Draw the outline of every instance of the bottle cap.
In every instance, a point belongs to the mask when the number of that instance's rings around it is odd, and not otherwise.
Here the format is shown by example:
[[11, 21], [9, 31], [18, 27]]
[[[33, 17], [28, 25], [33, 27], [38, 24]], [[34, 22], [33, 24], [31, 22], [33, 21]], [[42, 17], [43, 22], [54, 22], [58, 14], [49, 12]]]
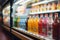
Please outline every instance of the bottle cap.
[[54, 15], [51, 13], [50, 12], [49, 17], [52, 17]]
[[40, 14], [40, 17], [43, 17], [43, 14]]
[[58, 17], [58, 13], [54, 13], [56, 14], [53, 16]]
[[45, 14], [45, 17], [48, 17], [48, 14]]

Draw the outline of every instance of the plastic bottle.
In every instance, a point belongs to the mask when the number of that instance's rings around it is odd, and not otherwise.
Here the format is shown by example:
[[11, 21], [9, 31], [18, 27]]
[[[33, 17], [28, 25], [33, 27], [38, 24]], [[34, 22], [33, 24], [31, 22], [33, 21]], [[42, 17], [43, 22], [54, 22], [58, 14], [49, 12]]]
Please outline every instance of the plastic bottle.
[[29, 16], [28, 23], [28, 32], [31, 32], [31, 16]]
[[48, 26], [48, 30], [47, 31], [48, 37], [52, 39], [52, 33], [53, 29], [52, 29], [53, 27], [52, 23], [53, 25], [53, 14], [51, 12], [49, 15]]
[[57, 32], [58, 28], [58, 13], [55, 13], [54, 18], [55, 16], [53, 26], [53, 39], [57, 40], [57, 37], [58, 33], [57, 35], [58, 31]]
[[41, 13], [43, 11], [43, 7], [42, 6], [44, 5], [40, 5], [40, 9], [39, 7], [40, 11]]
[[43, 35], [46, 36], [47, 36], [47, 32], [48, 22], [48, 14], [45, 14], [45, 16], [43, 22]]
[[60, 40], [60, 19], [59, 17], [58, 29], [58, 35], [57, 39]]
[[15, 17], [14, 20], [14, 27], [17, 27], [17, 17]]
[[20, 20], [20, 17], [18, 17], [17, 20], [17, 27], [19, 27], [20, 23], [19, 25]]
[[43, 6], [44, 10], [42, 11], [46, 11], [47, 9], [47, 4], [44, 4], [44, 8]]
[[57, 8], [57, 6], [55, 2], [53, 2], [51, 8], [51, 10], [56, 10]]
[[42, 31], [43, 23], [43, 14], [40, 14], [40, 18], [38, 23], [39, 27], [38, 25], [39, 31], [39, 35], [42, 35]]
[[34, 14], [31, 19], [31, 32], [34, 33], [35, 31], [34, 27], [35, 27], [34, 19], [35, 20]]
[[20, 27], [22, 30], [26, 30], [26, 19], [24, 18], [20, 18]]
[[39, 18], [37, 14], [34, 20], [34, 29], [33, 27], [34, 31], [34, 34], [38, 34], [38, 26]]
[[47, 8], [47, 10], [51, 10], [51, 3], [48, 3]]
[[39, 2], [39, 0], [35, 0], [35, 3]]
[[58, 2], [57, 6], [57, 10], [60, 10], [60, 2]]

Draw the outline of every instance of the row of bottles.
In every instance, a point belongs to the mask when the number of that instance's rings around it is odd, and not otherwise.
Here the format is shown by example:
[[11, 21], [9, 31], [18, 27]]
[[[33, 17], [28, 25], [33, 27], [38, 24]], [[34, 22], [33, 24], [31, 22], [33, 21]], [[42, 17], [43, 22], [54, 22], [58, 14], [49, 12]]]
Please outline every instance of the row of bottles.
[[20, 17], [16, 17], [13, 19], [14, 23], [14, 27], [21, 28], [21, 29], [26, 30], [26, 17], [24, 18], [23, 16], [23, 18], [19, 16]]
[[34, 0], [31, 2], [36, 3], [40, 1], [41, 0]]
[[52, 38], [52, 36], [55, 40], [56, 38], [58, 34], [57, 35], [57, 30], [58, 28], [59, 26], [60, 27], [59, 25], [58, 27], [58, 22], [59, 23], [58, 17], [58, 13], [54, 13], [54, 16], [51, 12], [50, 14], [42, 14], [38, 15], [40, 14], [36, 15], [38, 14], [34, 15], [29, 15], [27, 19], [25, 16], [25, 18], [15, 17], [14, 20], [14, 26], [17, 27], [18, 27], [24, 30], [28, 30], [27, 31], [37, 35], [40, 34], [38, 35], [46, 36], [50, 38]]
[[53, 36], [54, 40], [56, 36], [55, 36], [57, 32], [58, 31], [56, 31], [58, 27], [57, 23], [59, 23], [58, 17], [58, 13], [56, 13], [55, 12], [54, 17], [53, 19], [53, 14], [51, 12], [48, 17], [48, 14], [45, 14], [43, 17], [43, 14], [40, 14], [40, 18], [38, 15], [33, 16], [29, 16], [28, 23], [27, 21], [28, 25], [28, 28], [27, 26], [28, 30], [26, 31], [33, 33], [37, 35], [38, 34], [44, 36], [48, 36], [46, 37], [52, 38]]
[[37, 6], [32, 6], [31, 10], [30, 8], [30, 13], [39, 12], [52, 10], [60, 10], [60, 3], [58, 2], [59, 3], [53, 2], [51, 3], [45, 4], [35, 5]]
[[[41, 2], [41, 1], [48, 1], [48, 0], [33, 0], [32, 2], [34, 3]], [[50, 0], [49, 0], [50, 1]]]

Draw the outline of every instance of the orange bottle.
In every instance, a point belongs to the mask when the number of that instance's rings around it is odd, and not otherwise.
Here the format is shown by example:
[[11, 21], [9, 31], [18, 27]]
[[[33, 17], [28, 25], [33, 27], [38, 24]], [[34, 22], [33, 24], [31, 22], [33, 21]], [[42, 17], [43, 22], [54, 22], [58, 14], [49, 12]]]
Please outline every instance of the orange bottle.
[[34, 33], [34, 16], [32, 16], [31, 21], [31, 32]]
[[52, 5], [51, 10], [56, 10], [57, 8], [56, 2], [55, 4], [53, 1]]
[[33, 27], [34, 31], [34, 34], [38, 34], [38, 26], [39, 18], [37, 14], [34, 20], [34, 29]]
[[31, 32], [31, 16], [29, 16], [28, 23], [28, 32]]

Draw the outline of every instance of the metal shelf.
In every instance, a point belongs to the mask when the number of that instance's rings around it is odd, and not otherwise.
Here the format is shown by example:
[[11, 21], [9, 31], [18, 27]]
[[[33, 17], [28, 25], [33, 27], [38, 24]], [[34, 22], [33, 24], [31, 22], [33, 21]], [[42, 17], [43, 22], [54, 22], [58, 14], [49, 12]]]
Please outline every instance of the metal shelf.
[[13, 27], [13, 29], [17, 30], [28, 35], [36, 38], [42, 40], [52, 40], [47, 37], [43, 37], [45, 36], [38, 35], [28, 32], [25, 30], [23, 30], [19, 28]]

